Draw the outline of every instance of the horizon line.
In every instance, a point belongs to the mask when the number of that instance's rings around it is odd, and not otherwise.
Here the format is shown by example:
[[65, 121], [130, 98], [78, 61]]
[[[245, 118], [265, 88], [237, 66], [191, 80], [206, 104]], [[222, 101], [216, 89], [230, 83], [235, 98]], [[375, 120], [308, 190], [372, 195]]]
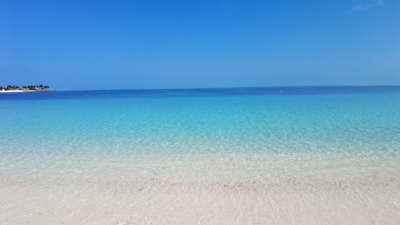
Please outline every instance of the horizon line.
[[280, 88], [307, 87], [400, 87], [400, 85], [299, 85], [291, 85], [287, 86], [253, 86], [237, 87], [239, 86], [233, 87], [209, 87], [189, 88], [141, 88], [125, 89], [127, 88], [121, 89], [96, 89], [76, 90], [59, 90], [62, 91], [114, 91], [135, 90], [180, 90], [201, 89], [234, 89], [255, 88]]

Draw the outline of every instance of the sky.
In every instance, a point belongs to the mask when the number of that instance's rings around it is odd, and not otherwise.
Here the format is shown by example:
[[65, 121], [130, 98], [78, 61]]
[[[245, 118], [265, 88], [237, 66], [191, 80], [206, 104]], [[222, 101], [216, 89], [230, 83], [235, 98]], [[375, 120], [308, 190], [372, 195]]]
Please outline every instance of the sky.
[[58, 90], [150, 89], [282, 86], [351, 85], [400, 85], [400, 0], [337, 0], [333, 1], [319, 0], [274, 0], [268, 1], [252, 0], [172, 1], [138, 0], [134, 1], [70, 0], [66, 1], [16, 0], [0, 0], [0, 85], [47, 85]]

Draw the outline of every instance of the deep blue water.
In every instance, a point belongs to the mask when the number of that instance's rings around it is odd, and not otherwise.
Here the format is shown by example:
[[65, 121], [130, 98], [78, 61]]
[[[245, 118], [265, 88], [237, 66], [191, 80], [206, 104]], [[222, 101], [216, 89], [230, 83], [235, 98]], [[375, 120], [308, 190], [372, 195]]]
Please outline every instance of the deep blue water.
[[[312, 87], [262, 87], [240, 88], [218, 88], [196, 89], [157, 89], [151, 90], [147, 89], [143, 90], [103, 90], [81, 91], [66, 91], [26, 93], [5, 93], [0, 96], [0, 100], [34, 100], [57, 99], [70, 99], [117, 98], [161, 98], [184, 97], [195, 97], [218, 96], [241, 96], [264, 95], [312, 95], [335, 94], [375, 93], [387, 93], [400, 92], [400, 86], [326, 86], [314, 86]], [[284, 91], [281, 94], [280, 90]]]

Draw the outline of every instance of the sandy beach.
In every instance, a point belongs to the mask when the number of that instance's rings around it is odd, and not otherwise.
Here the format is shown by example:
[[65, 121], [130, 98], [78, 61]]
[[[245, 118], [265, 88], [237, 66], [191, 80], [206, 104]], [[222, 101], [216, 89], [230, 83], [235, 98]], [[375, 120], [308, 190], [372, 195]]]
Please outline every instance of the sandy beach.
[[[1, 176], [0, 185], [0, 224], [7, 224], [242, 224], [394, 224], [399, 224], [400, 220], [400, 181], [397, 167], [398, 157], [394, 156], [383, 158], [352, 157], [348, 159], [341, 155], [340, 166], [325, 161], [332, 157], [337, 163], [340, 156], [319, 156], [307, 160], [300, 155], [296, 156], [297, 160], [285, 160], [283, 155], [274, 158], [268, 157], [224, 156], [218, 155], [213, 160], [204, 156], [179, 156], [166, 158], [140, 157], [117, 158], [105, 160], [98, 159], [94, 160], [70, 158], [63, 162], [55, 160], [42, 160], [39, 167], [29, 164], [29, 160], [13, 168], [15, 175]], [[31, 175], [23, 176], [17, 174], [26, 174], [31, 170]], [[98, 172], [99, 167], [108, 168]], [[318, 176], [313, 171], [319, 168]], [[349, 166], [355, 163], [362, 166]], [[47, 168], [52, 168], [51, 174]]]

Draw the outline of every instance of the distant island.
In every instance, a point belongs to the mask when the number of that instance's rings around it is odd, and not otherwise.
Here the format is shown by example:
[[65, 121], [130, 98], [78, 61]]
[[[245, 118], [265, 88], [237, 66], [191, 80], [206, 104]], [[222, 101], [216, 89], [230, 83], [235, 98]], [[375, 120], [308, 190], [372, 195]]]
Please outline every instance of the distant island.
[[0, 86], [0, 93], [11, 92], [35, 92], [52, 91], [56, 91], [53, 89], [49, 89], [49, 86], [43, 86], [42, 84], [40, 85], [34, 85], [22, 86], [21, 88], [18, 86], [12, 85], [14, 86], [9, 85], [6, 87]]

